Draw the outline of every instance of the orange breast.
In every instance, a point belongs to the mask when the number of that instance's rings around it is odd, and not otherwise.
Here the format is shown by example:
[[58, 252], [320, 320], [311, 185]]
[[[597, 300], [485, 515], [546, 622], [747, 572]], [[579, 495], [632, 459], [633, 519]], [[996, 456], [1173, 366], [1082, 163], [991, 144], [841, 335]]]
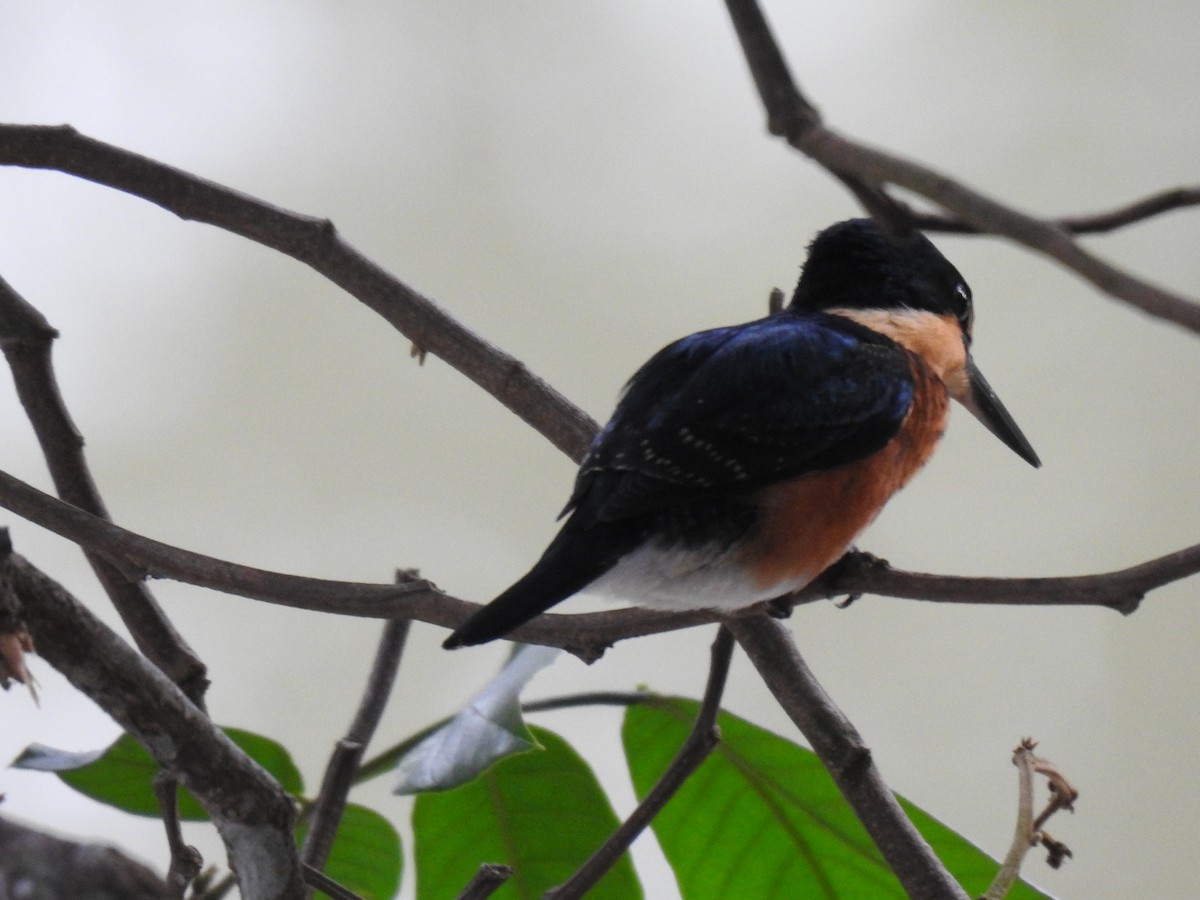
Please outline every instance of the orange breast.
[[930, 457], [945, 430], [948, 413], [947, 390], [941, 381], [915, 356], [911, 359], [915, 383], [913, 404], [897, 435], [883, 449], [864, 459], [766, 488], [755, 498], [761, 509], [758, 525], [741, 558], [755, 585], [765, 588], [778, 584], [784, 589], [795, 589], [812, 580], [845, 552], [859, 533], [871, 523], [890, 497], [906, 484]]

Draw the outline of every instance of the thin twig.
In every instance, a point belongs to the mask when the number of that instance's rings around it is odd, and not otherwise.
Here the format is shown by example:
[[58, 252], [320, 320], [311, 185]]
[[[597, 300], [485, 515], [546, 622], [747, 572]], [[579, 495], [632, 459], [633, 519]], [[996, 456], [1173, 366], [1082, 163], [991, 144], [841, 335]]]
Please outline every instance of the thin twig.
[[785, 624], [763, 614], [728, 621], [728, 627], [786, 713], [792, 719], [822, 761], [908, 894], [926, 900], [966, 900], [966, 894], [944, 867], [904, 813], [873, 762], [869, 750], [856, 730], [832, 701], [802, 659]]
[[1074, 811], [1074, 801], [1079, 798], [1079, 792], [1066, 777], [1059, 767], [1049, 760], [1033, 754], [1034, 742], [1030, 738], [1025, 742], [1028, 747], [1028, 760], [1033, 772], [1047, 778], [1050, 795], [1046, 808], [1033, 820], [1034, 837], [1048, 852], [1047, 864], [1056, 869], [1068, 858], [1072, 856], [1070, 849], [1060, 841], [1056, 840], [1043, 830], [1046, 821], [1059, 810]]
[[165, 881], [178, 899], [183, 899], [187, 888], [202, 870], [203, 858], [197, 849], [185, 842], [180, 825], [178, 810], [178, 780], [165, 771], [159, 771], [152, 780], [152, 787], [158, 802], [167, 837], [170, 857], [170, 862]]
[[597, 705], [630, 706], [654, 703], [658, 698], [653, 694], [640, 691], [636, 692], [595, 691], [597, 692], [584, 692], [532, 701], [522, 705], [522, 711], [526, 713], [535, 713]]
[[[1200, 205], [1200, 187], [1180, 187], [1160, 192], [1108, 211], [1054, 219], [1052, 223], [1064, 230], [1076, 235], [1106, 233], [1169, 212]], [[978, 233], [978, 229], [960, 218], [934, 213], [915, 213], [914, 217], [919, 227], [927, 231], [966, 234]]]
[[1030, 748], [1023, 741], [1013, 753], [1013, 762], [1018, 770], [1018, 813], [1013, 838], [1003, 863], [981, 900], [1002, 900], [1019, 877], [1020, 869], [1025, 857], [1034, 844], [1033, 835], [1033, 775], [1029, 757]]
[[893, 184], [931, 200], [981, 232], [1005, 236], [1066, 266], [1107, 294], [1150, 314], [1200, 333], [1200, 304], [1127, 273], [1083, 249], [1060, 224], [1038, 219], [988, 197], [939, 172], [909, 160], [856, 142], [823, 125], [813, 106], [797, 86], [756, 0], [725, 0], [766, 113], [769, 130], [843, 180], [848, 177], [879, 188]]
[[0, 472], [0, 504], [26, 519], [99, 552], [123, 566], [150, 577], [166, 577], [230, 593], [304, 609], [334, 613], [341, 603], [346, 614], [383, 618], [406, 618], [407, 604], [397, 600], [439, 599], [444, 596], [426, 580], [412, 579], [399, 584], [362, 584], [300, 577], [244, 566], [168, 545], [130, 532], [48, 495], [6, 473]]
[[303, 878], [307, 884], [320, 890], [335, 900], [364, 900], [361, 896], [345, 887], [322, 872], [307, 864], [302, 864], [302, 871]]
[[[1025, 857], [1032, 848], [1041, 843], [1049, 852], [1048, 863], [1056, 869], [1072, 852], [1063, 844], [1043, 832], [1042, 827], [1052, 814], [1061, 809], [1071, 809], [1079, 793], [1053, 763], [1033, 754], [1036, 744], [1031, 738], [1025, 738], [1014, 751], [1012, 759], [1019, 772], [1019, 792], [1017, 821], [1012, 842], [1003, 864], [981, 900], [1002, 900], [1015, 884]], [[1048, 778], [1052, 796], [1045, 810], [1035, 818], [1033, 811], [1033, 774], [1041, 774]]]
[[472, 879], [458, 896], [456, 900], [483, 900], [496, 892], [513, 874], [511, 867], [502, 864], [486, 863], [481, 866]]
[[[52, 361], [52, 344], [57, 334], [41, 313], [0, 277], [0, 345], [13, 375], [16, 391], [40, 445], [57, 492], [64, 501], [103, 519], [110, 518], [92, 477], [83, 452], [84, 441], [70, 417], [55, 377]], [[84, 547], [86, 557], [140, 650], [172, 679], [202, 709], [207, 682], [205, 665], [174, 627], [145, 584], [129, 577], [108, 559]]]
[[392, 688], [411, 623], [405, 619], [389, 621], [385, 624], [357, 713], [346, 735], [336, 744], [325, 772], [320, 792], [311, 809], [311, 818], [301, 855], [302, 863], [322, 871], [328, 858], [347, 799], [365, 750], [375, 731]]
[[733, 636], [725, 626], [721, 626], [712, 647], [710, 669], [704, 697], [691, 732], [670, 765], [643, 800], [605, 843], [566, 882], [544, 894], [545, 900], [570, 900], [584, 896], [620, 858], [687, 779], [707, 758], [720, 739], [716, 722], [732, 656]]

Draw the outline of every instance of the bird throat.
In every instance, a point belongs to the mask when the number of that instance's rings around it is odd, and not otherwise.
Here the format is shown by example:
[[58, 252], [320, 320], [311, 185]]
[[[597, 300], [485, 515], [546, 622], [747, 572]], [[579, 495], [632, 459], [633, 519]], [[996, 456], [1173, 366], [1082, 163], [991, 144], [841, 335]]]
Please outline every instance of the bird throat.
[[967, 352], [962, 330], [954, 316], [913, 309], [852, 309], [834, 308], [827, 312], [849, 319], [886, 336], [920, 358], [945, 385], [951, 396], [961, 401], [968, 393]]

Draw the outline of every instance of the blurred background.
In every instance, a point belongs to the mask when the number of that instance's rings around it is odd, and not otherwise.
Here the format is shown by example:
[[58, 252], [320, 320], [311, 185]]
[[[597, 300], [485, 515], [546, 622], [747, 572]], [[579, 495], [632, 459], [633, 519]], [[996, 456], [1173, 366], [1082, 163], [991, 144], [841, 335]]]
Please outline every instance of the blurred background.
[[[0, 120], [63, 124], [302, 213], [331, 217], [348, 240], [603, 420], [623, 382], [652, 351], [686, 332], [761, 316], [771, 287], [793, 285], [807, 240], [821, 227], [859, 211], [833, 179], [765, 133], [762, 113], [722, 5], [642, 2], [323, 2], [170, 4], [134, 0], [120, 5], [6, 3], [0, 13]], [[386, 582], [396, 567], [416, 567], [453, 594], [485, 601], [526, 569], [550, 537], [574, 475], [571, 461], [436, 358], [418, 368], [403, 336], [302, 265], [215, 229], [178, 220], [146, 202], [57, 173], [0, 169], [0, 273], [61, 331], [55, 363], [97, 480], [117, 523], [167, 542], [251, 565], [312, 576]], [[843, 612], [827, 602], [798, 609], [790, 623], [811, 666], [861, 731], [890, 785], [995, 854], [1006, 852], [1016, 808], [1011, 748], [1029, 734], [1083, 791], [1076, 812], [1050, 827], [1076, 854], [1058, 873], [1031, 855], [1025, 874], [1062, 897], [1195, 897], [1200, 881], [1189, 862], [1200, 834], [1199, 580], [1154, 592], [1131, 618], [1104, 610], [959, 607], [868, 597]], [[959, 409], [937, 458], [859, 543], [905, 568], [957, 574], [1067, 575], [1121, 568], [1200, 540], [1196, 479], [1200, 341], [1106, 298], [1057, 266], [995, 239], [938, 238], [977, 296], [976, 359], [1042, 456], [1043, 469], [1030, 469]], [[1049, 215], [1099, 211], [1197, 178], [1195, 10], [1191, 3], [1057, 5], [843, 2], [765, 4], [797, 78], [835, 128], [936, 167], [1023, 209]], [[256, 729], [287, 744], [315, 791], [326, 756], [352, 715], [380, 626], [373, 621], [298, 613], [166, 582], [156, 594], [211, 669], [210, 711], [219, 722]], [[591, 667], [565, 657], [534, 680], [532, 696], [638, 685], [695, 696], [703, 689], [711, 627], [622, 644]], [[445, 654], [442, 629], [416, 625], [375, 750], [456, 709], [503, 660], [503, 646]], [[119, 844], [162, 871], [167, 858], [160, 826], [82, 800], [48, 776], [2, 769], [3, 813]], [[82, 751], [112, 741], [118, 728], [39, 659], [40, 708], [20, 689], [0, 696], [0, 762], [34, 741]], [[1200, 213], [1182, 212], [1086, 242], [1104, 256], [1179, 291], [1200, 295]], [[623, 813], [633, 802], [618, 744], [619, 711], [543, 714], [591, 760]], [[17, 549], [120, 627], [75, 547], [5, 513]], [[48, 490], [43, 462], [6, 377], [0, 388], [3, 469]], [[795, 732], [743, 659], [736, 660], [725, 707], [788, 736]], [[635, 856], [655, 898], [674, 895], [672, 876], [645, 838]], [[356, 796], [404, 823], [410, 807], [381, 784]], [[188, 838], [221, 862], [216, 836], [196, 826]]]

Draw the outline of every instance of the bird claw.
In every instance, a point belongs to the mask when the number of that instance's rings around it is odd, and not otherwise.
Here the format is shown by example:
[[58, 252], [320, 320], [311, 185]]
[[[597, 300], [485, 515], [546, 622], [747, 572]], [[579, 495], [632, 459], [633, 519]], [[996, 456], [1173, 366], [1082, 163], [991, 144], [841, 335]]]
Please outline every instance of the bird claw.
[[793, 602], [788, 596], [784, 596], [765, 601], [763, 607], [768, 616], [772, 618], [781, 620], [790, 618], [794, 609]]

